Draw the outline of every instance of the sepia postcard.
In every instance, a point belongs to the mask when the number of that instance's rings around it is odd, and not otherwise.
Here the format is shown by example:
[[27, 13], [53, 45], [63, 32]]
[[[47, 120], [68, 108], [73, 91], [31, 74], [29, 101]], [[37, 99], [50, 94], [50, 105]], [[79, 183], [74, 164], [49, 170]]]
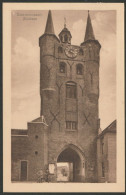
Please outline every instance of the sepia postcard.
[[124, 113], [124, 3], [3, 3], [3, 101], [4, 105], [3, 116], [3, 191], [6, 192], [124, 192], [125, 188], [125, 166]]

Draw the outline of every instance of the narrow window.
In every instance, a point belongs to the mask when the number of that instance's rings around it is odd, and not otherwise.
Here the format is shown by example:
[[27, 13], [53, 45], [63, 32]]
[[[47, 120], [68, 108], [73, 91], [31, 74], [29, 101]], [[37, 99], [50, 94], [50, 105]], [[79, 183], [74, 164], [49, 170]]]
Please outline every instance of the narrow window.
[[62, 47], [58, 47], [58, 53], [63, 53], [63, 48]]
[[68, 36], [66, 34], [64, 37], [64, 41], [67, 42], [68, 42]]
[[76, 122], [72, 122], [72, 129], [75, 130], [77, 129], [77, 123]]
[[101, 151], [103, 155], [104, 153], [104, 139], [102, 137], [101, 142]]
[[61, 42], [63, 42], [63, 37], [61, 35]]
[[78, 75], [82, 75], [83, 73], [83, 68], [82, 64], [77, 64], [76, 69], [77, 76]]
[[77, 93], [76, 84], [72, 82], [68, 82], [66, 85], [66, 97], [69, 98], [76, 99], [77, 95]]
[[66, 129], [71, 129], [71, 122], [70, 121], [66, 121]]
[[59, 69], [60, 73], [65, 73], [66, 71], [65, 72], [66, 66], [67, 65], [63, 62], [61, 62], [60, 65]]
[[79, 52], [80, 56], [81, 55], [85, 54], [83, 53], [83, 49], [80, 49]]
[[21, 173], [20, 177], [21, 181], [26, 181], [27, 179], [27, 161], [21, 161]]
[[102, 162], [102, 177], [105, 177], [105, 171], [104, 162]]
[[76, 130], [77, 128], [77, 122], [73, 121], [66, 121], [66, 129], [72, 130]]

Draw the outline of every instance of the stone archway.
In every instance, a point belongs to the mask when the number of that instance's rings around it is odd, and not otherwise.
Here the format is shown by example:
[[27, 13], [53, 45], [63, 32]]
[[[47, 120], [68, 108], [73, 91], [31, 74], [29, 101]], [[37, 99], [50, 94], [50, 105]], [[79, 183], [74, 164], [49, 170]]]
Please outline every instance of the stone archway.
[[85, 167], [84, 158], [84, 157], [78, 148], [75, 146], [68, 145], [68, 146], [63, 149], [60, 153], [57, 158], [57, 181], [60, 182], [84, 182], [85, 174], [85, 170], [84, 165]]

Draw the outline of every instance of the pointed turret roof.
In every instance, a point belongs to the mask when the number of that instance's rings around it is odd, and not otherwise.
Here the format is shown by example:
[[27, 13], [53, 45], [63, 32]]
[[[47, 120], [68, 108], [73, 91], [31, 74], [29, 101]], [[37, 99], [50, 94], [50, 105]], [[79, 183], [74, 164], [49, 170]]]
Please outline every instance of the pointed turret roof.
[[46, 24], [45, 33], [48, 34], [56, 34], [54, 32], [54, 28], [53, 23], [51, 10], [49, 10], [48, 15], [47, 21]]
[[85, 36], [84, 41], [91, 40], [95, 40], [95, 38], [92, 25], [90, 15], [88, 10], [88, 13], [87, 22]]

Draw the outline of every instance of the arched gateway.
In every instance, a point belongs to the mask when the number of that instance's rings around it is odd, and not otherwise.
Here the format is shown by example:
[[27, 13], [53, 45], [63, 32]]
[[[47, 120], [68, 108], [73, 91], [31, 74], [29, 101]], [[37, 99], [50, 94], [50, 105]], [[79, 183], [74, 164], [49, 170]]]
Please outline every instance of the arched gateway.
[[59, 154], [57, 158], [57, 181], [60, 182], [84, 182], [85, 174], [85, 163], [84, 156], [80, 149], [73, 145], [69, 145], [64, 148], [63, 149]]

